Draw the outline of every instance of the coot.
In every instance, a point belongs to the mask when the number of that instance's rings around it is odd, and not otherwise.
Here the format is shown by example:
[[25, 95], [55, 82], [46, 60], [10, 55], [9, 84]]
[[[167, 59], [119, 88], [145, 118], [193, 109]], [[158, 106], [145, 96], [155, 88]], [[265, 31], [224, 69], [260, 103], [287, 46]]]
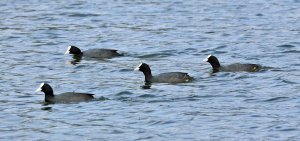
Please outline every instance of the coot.
[[246, 64], [236, 63], [224, 66], [225, 65], [220, 65], [219, 61], [218, 61], [217, 57], [216, 57], [212, 55], [208, 55], [208, 57], [202, 61], [208, 62], [210, 63], [213, 69], [213, 72], [217, 72], [221, 71], [228, 72], [236, 72], [240, 71], [253, 72], [259, 71], [261, 68], [261, 66], [257, 64]]
[[64, 53], [67, 54], [72, 54], [77, 57], [83, 57], [81, 56], [86, 57], [92, 58], [109, 59], [115, 57], [122, 56], [122, 54], [118, 53], [118, 50], [110, 49], [90, 49], [85, 51], [81, 51], [78, 47], [74, 46], [69, 46], [66, 52]]
[[151, 72], [151, 70], [148, 64], [144, 63], [141, 63], [139, 66], [134, 69], [135, 70], [142, 71], [145, 77], [145, 82], [148, 83], [153, 83], [151, 82], [160, 83], [181, 83], [188, 82], [192, 80], [192, 77], [189, 76], [188, 73], [180, 72], [169, 72], [163, 73], [153, 76]]
[[45, 93], [45, 102], [50, 103], [75, 103], [80, 102], [93, 100], [94, 99], [93, 95], [95, 94], [81, 93], [69, 92], [60, 94], [58, 95], [54, 95], [53, 90], [49, 84], [45, 83], [41, 83], [40, 87], [35, 91], [41, 91]]

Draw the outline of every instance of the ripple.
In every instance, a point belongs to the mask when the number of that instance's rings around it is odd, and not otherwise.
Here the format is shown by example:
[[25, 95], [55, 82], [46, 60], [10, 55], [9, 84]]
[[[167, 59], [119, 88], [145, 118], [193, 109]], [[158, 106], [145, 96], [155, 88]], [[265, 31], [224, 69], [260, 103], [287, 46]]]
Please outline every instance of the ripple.
[[289, 100], [289, 97], [273, 97], [275, 98], [271, 98], [263, 101], [264, 102], [281, 102]]
[[52, 107], [47, 107], [49, 106], [45, 107], [42, 107], [41, 110], [50, 111], [52, 110]]
[[298, 131], [300, 129], [296, 128], [287, 128], [285, 129], [281, 129], [277, 131], [281, 131], [288, 132], [291, 131]]
[[114, 95], [118, 96], [131, 95], [135, 94], [129, 91], [123, 91], [121, 92], [120, 92]]
[[285, 45], [280, 45], [276, 47], [283, 48], [294, 48], [295, 46], [288, 44], [283, 44]]
[[144, 94], [139, 96], [141, 98], [155, 98], [157, 96], [150, 94]]
[[169, 50], [165, 51], [161, 53], [157, 53], [149, 54], [139, 56], [137, 57], [143, 59], [152, 58], [150, 59], [154, 58], [156, 59], [159, 58], [163, 58], [167, 57], [172, 56], [174, 55], [173, 50]]
[[96, 97], [95, 101], [100, 101], [111, 100], [109, 98], [102, 96], [97, 98]]
[[260, 13], [259, 13], [254, 16], [260, 16], [258, 17], [263, 16], [264, 16], [264, 14]]
[[62, 13], [70, 17], [96, 17], [101, 16], [99, 14], [85, 13]]
[[287, 53], [292, 53], [299, 54], [300, 52], [300, 50], [290, 50], [288, 51], [283, 51], [282, 53], [286, 54]]

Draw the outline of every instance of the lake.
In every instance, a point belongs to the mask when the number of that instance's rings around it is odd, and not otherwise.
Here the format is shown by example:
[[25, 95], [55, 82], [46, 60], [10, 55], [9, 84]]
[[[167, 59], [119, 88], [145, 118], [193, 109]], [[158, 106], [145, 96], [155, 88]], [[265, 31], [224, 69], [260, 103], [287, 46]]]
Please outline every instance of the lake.
[[[41, 0], [0, 0], [0, 27], [0, 58], [1, 63], [0, 72], [0, 140], [96, 140], [109, 141], [114, 140], [135, 141], [154, 140], [152, 141], [179, 140], [300, 140], [300, 41], [300, 0], [263, 1], [259, 0], [247, 1], [220, 1], [216, 0], [206, 1], [192, 0], [188, 1], [172, 0], [116, 0], [112, 1], [60, 0], [47, 1]], [[53, 88], [55, 94], [66, 92], [85, 92], [95, 94], [96, 101], [68, 104], [44, 105], [44, 94], [34, 92], [42, 82], [48, 82]], [[132, 70], [142, 62], [149, 64], [153, 74], [174, 71], [186, 72], [195, 79], [191, 82], [178, 84], [155, 83], [145, 88], [143, 73]], [[72, 63], [73, 59], [71, 55], [63, 55], [69, 45], [74, 45], [84, 50], [95, 48], [108, 48], [121, 50], [126, 56], [103, 60], [84, 58], [76, 64]], [[256, 72], [226, 72], [212, 73], [210, 64], [202, 61], [210, 54], [217, 56], [222, 64], [241, 63], [256, 63], [263, 66], [263, 70]]]

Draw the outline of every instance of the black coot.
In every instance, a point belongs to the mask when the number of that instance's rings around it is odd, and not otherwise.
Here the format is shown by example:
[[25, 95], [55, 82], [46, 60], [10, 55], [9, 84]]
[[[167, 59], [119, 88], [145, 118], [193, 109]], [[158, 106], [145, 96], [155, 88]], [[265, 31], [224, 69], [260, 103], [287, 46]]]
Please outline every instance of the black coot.
[[38, 89], [35, 91], [41, 91], [45, 93], [45, 102], [50, 103], [75, 103], [80, 102], [93, 100], [94, 99], [93, 95], [95, 94], [81, 93], [69, 92], [60, 94], [58, 95], [54, 95], [53, 90], [50, 85], [46, 83], [42, 83]]
[[109, 59], [115, 57], [122, 56], [122, 54], [118, 53], [118, 50], [110, 49], [90, 49], [85, 51], [81, 51], [78, 47], [74, 46], [69, 46], [66, 52], [64, 53], [67, 54], [72, 54], [77, 57], [83, 57], [81, 56], [86, 57], [92, 58]]
[[215, 56], [211, 55], [208, 55], [208, 57], [202, 61], [208, 62], [210, 63], [213, 69], [213, 72], [217, 72], [221, 71], [228, 72], [236, 72], [240, 71], [253, 72], [259, 71], [261, 68], [261, 66], [257, 64], [246, 64], [236, 63], [224, 66], [225, 65], [220, 65], [219, 61], [218, 60]]
[[178, 72], [172, 72], [162, 73], [154, 76], [152, 75], [150, 67], [145, 63], [141, 63], [139, 66], [134, 69], [135, 70], [142, 71], [145, 77], [145, 82], [148, 83], [153, 83], [151, 82], [160, 83], [181, 83], [188, 82], [192, 80], [192, 77], [189, 76], [188, 73]]

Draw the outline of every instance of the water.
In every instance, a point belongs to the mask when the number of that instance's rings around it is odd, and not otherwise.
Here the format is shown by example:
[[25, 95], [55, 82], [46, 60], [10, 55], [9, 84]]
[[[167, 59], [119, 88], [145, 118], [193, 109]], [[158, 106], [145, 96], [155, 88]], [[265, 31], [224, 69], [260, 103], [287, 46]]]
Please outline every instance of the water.
[[[267, 1], [200, 1], [196, 0], [184, 1], [175, 0], [139, 1], [68, 1], [51, 1], [35, 0], [13, 1], [1, 0], [0, 5], [0, 55], [1, 59], [0, 100], [0, 140], [171, 140], [299, 140], [300, 132], [300, 99], [299, 95], [300, 85], [299, 58], [300, 48], [299, 0]], [[148, 89], [143, 88], [143, 76], [141, 72], [134, 72], [133, 68], [143, 61], [150, 65], [154, 74], [170, 71], [180, 71], [187, 72], [196, 79], [192, 83], [178, 84], [154, 84]], [[65, 104], [43, 105], [44, 94], [34, 92], [41, 82], [48, 82], [57, 94], [70, 91], [94, 93], [99, 100], [75, 104]], [[69, 45], [76, 45], [84, 50], [92, 48], [111, 48], [118, 49], [126, 53], [126, 57], [115, 58], [108, 60], [90, 60], [84, 59], [77, 65], [71, 65], [72, 57], [63, 55]], [[265, 67], [263, 71], [256, 73], [222, 73], [212, 74], [210, 65], [201, 61], [209, 54], [215, 54], [223, 64], [239, 62], [259, 63]]]

